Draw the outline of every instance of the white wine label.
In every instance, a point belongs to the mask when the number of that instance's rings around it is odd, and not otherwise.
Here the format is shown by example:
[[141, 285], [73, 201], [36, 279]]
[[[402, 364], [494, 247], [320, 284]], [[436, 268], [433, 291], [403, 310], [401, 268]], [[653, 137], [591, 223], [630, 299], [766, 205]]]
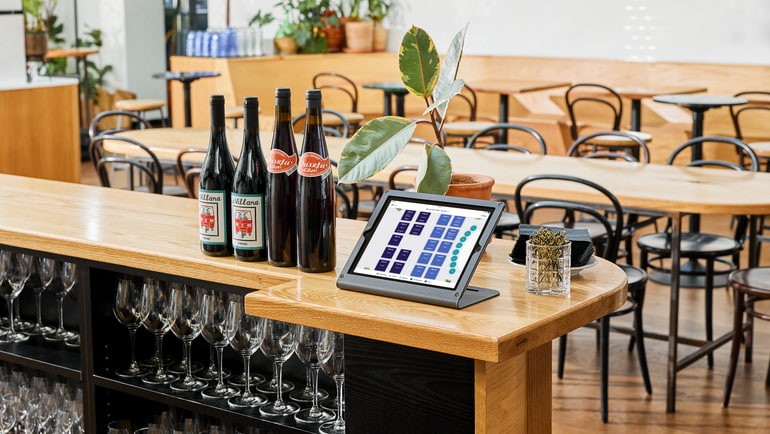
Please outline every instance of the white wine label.
[[233, 247], [238, 249], [253, 250], [261, 249], [265, 248], [264, 223], [264, 196], [261, 194], [256, 195], [248, 194], [238, 194], [234, 193], [231, 195], [232, 211], [232, 230]]
[[284, 173], [287, 175], [291, 175], [296, 170], [297, 164], [297, 155], [293, 154], [290, 156], [280, 149], [272, 149], [269, 154], [267, 165], [268, 165], [267, 170], [272, 173]]
[[331, 174], [331, 168], [330, 159], [321, 157], [319, 154], [311, 152], [305, 152], [300, 157], [298, 167], [298, 175], [306, 177], [320, 177], [325, 178]]
[[199, 190], [199, 220], [200, 242], [204, 244], [219, 245], [227, 245], [227, 234], [226, 225], [228, 221], [226, 198], [226, 192], [221, 190]]

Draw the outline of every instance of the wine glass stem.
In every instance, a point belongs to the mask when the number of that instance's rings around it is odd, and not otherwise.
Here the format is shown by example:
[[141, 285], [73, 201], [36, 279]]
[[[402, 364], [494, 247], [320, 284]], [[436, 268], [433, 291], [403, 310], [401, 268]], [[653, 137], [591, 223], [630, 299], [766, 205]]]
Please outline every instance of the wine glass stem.
[[8, 308], [9, 322], [9, 336], [13, 336], [15, 333], [13, 315], [13, 299], [9, 297], [9, 298], [6, 299]]
[[136, 342], [136, 335], [137, 327], [130, 327], [129, 330], [130, 337], [131, 355], [131, 363], [129, 368], [133, 371], [138, 370], [138, 365], [136, 359], [136, 354], [135, 350]]
[[345, 424], [343, 416], [344, 406], [343, 388], [344, 380], [344, 375], [336, 375], [334, 378], [336, 386], [337, 392], [337, 418], [334, 425], [334, 429], [339, 431], [345, 429]]
[[312, 376], [311, 378], [312, 373], [311, 369], [310, 364], [306, 364], [305, 366], [306, 374], [306, 385], [304, 389], [303, 394], [312, 393]]
[[250, 359], [251, 355], [244, 352], [243, 356], [245, 379], [245, 386], [244, 391], [242, 395], [242, 400], [248, 400], [252, 396], [250, 392]]
[[318, 373], [320, 367], [316, 365], [309, 368], [310, 377], [309, 378], [312, 384], [312, 405], [310, 410], [311, 414], [319, 412], [318, 397]]
[[282, 369], [283, 361], [274, 361], [274, 371], [276, 374], [277, 383], [276, 388], [276, 392], [277, 396], [276, 398], [275, 407], [284, 407], [284, 402], [282, 398], [283, 387], [282, 386], [283, 382], [282, 377]]
[[190, 384], [195, 382], [192, 376], [192, 363], [190, 362], [191, 358], [191, 348], [192, 340], [186, 338], [183, 342], [185, 349], [185, 358], [187, 359], [186, 370], [186, 376], [184, 380], [183, 379], [183, 384]]
[[58, 310], [59, 314], [58, 323], [58, 328], [57, 332], [60, 333], [64, 333], [64, 329], [63, 308], [63, 304], [64, 296], [57, 297]]
[[42, 292], [38, 292], [35, 294], [36, 302], [36, 322], [35, 326], [38, 328], [42, 326]]
[[163, 367], [162, 344], [163, 338], [163, 334], [156, 333], [156, 344], [158, 356], [158, 368], [155, 376], [159, 379], [165, 375]]
[[223, 367], [223, 351], [224, 347], [220, 346], [216, 346], [218, 367], [218, 381], [216, 389], [220, 390], [224, 388]]

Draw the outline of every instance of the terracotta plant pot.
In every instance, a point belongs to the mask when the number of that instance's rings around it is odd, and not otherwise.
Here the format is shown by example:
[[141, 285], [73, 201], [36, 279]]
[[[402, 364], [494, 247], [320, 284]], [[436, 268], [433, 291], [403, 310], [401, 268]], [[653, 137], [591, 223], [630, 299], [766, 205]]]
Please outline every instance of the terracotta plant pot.
[[491, 200], [492, 194], [492, 188], [495, 182], [494, 178], [485, 175], [475, 174], [453, 174], [451, 183], [445, 195], [450, 196], [487, 200]]
[[322, 28], [321, 31], [323, 33], [327, 40], [328, 47], [327, 51], [330, 53], [338, 52], [342, 51], [343, 46], [344, 42], [344, 35], [342, 27], [337, 27], [330, 26]]
[[298, 50], [298, 46], [297, 45], [294, 37], [278, 37], [274, 39], [276, 54], [285, 54], [287, 55], [296, 54]]
[[25, 34], [25, 53], [27, 57], [44, 59], [48, 49], [48, 35], [43, 32], [29, 32]]
[[346, 46], [344, 50], [345, 52], [354, 53], [363, 53], [372, 51], [374, 26], [372, 21], [349, 21], [345, 25]]
[[373, 52], [382, 52], [386, 51], [387, 39], [388, 31], [386, 28], [379, 26], [375, 26], [373, 30]]

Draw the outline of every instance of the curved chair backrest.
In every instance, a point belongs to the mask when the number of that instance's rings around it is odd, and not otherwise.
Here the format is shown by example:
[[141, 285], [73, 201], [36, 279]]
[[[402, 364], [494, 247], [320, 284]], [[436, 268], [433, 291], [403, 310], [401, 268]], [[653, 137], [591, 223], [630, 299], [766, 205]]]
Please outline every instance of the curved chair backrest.
[[[601, 84], [589, 83], [579, 83], [571, 86], [566, 90], [565, 97], [565, 101], [570, 118], [571, 124], [570, 129], [573, 141], [578, 138], [578, 122], [575, 108], [577, 104], [583, 105], [587, 103], [599, 104], [612, 113], [611, 120], [611, 130], [619, 130], [622, 116], [622, 99], [620, 95], [610, 87]], [[603, 96], [580, 96], [581, 91], [586, 92], [598, 92]]]
[[[526, 224], [531, 222], [533, 214], [538, 209], [555, 209], [565, 211], [564, 226], [569, 227], [573, 223], [575, 214], [582, 213], [590, 215], [600, 222], [605, 229], [606, 237], [605, 244], [602, 249], [597, 249], [605, 259], [614, 262], [617, 258], [619, 243], [622, 237], [623, 227], [623, 209], [618, 199], [607, 189], [589, 180], [572, 176], [555, 174], [530, 175], [517, 185], [514, 196], [514, 203], [521, 222]], [[565, 200], [533, 200], [532, 197], [537, 195], [529, 195], [524, 192], [526, 186], [538, 182], [547, 183], [551, 189], [554, 182], [578, 184], [588, 187], [603, 196], [602, 202], [610, 206], [609, 211], [613, 213], [616, 221], [614, 225], [610, 222], [603, 211], [585, 202]]]
[[404, 190], [408, 188], [414, 184], [398, 183], [396, 178], [401, 174], [405, 172], [416, 172], [418, 169], [418, 167], [414, 165], [404, 165], [397, 168], [393, 170], [389, 176], [388, 183], [388, 188], [396, 190]]
[[136, 178], [133, 170], [138, 170], [142, 176], [139, 177], [148, 183], [147, 190], [152, 193], [162, 194], [162, 173], [160, 179], [157, 175], [156, 171], [139, 161], [122, 157], [103, 157], [96, 162], [97, 172], [98, 176], [103, 187], [112, 187], [110, 179], [110, 168], [117, 166], [129, 166], [127, 188], [134, 191], [137, 187], [134, 182]]
[[191, 147], [182, 150], [177, 154], [176, 163], [177, 172], [183, 176], [185, 183], [185, 187], [190, 198], [197, 198], [197, 190], [195, 187], [195, 183], [198, 179], [200, 175], [200, 169], [201, 163], [197, 162], [191, 164], [191, 163], [185, 161], [185, 157], [191, 154], [200, 154], [205, 155], [208, 149]]
[[[576, 157], [592, 157], [593, 151], [583, 154], [581, 148], [595, 145], [590, 140], [600, 136], [617, 136], [634, 142], [640, 149], [641, 162], [646, 163], [650, 163], [650, 152], [646, 142], [634, 134], [621, 131], [601, 131], [582, 136], [575, 140], [566, 153], [567, 156]], [[618, 153], [618, 158], [623, 158], [621, 153]], [[619, 148], [628, 148], [628, 146], [619, 146]], [[633, 161], [637, 161], [637, 158], [633, 158]], [[602, 157], [593, 157], [596, 158], [604, 158]], [[608, 145], [602, 145], [606, 147]]]
[[[139, 128], [144, 129], [152, 128], [151, 124], [146, 120], [134, 112], [117, 110], [109, 110], [99, 113], [94, 117], [89, 126], [89, 139], [92, 140], [99, 134], [109, 134], [132, 129], [133, 123], [135, 122]], [[119, 125], [114, 128], [111, 128], [103, 130], [99, 130], [99, 123], [104, 120], [108, 120], [114, 117]], [[122, 126], [125, 120], [126, 126]], [[122, 118], [128, 118], [127, 121]]]
[[[677, 157], [687, 150], [693, 151], [696, 146], [700, 146], [706, 143], [722, 143], [733, 148], [738, 155], [750, 158], [750, 164], [748, 170], [753, 171], [757, 171], [759, 167], [759, 161], [755, 152], [745, 143], [738, 139], [728, 137], [712, 136], [707, 136], [691, 139], [676, 148], [670, 155], [666, 163], [670, 165], [675, 163]], [[715, 165], [717, 160], [703, 160], [703, 158], [694, 160], [688, 162], [689, 165], [697, 165], [702, 162]]]
[[[475, 148], [477, 140], [481, 137], [489, 137], [495, 131], [501, 132], [505, 131], [506, 133], [510, 130], [519, 131], [528, 134], [534, 138], [539, 146], [540, 154], [545, 155], [547, 152], [547, 147], [544, 139], [542, 135], [531, 127], [510, 123], [498, 123], [483, 129], [474, 134], [468, 141], [465, 148]], [[524, 153], [531, 153], [531, 152], [522, 147], [514, 146], [518, 151], [527, 151]], [[502, 148], [495, 148], [498, 150], [502, 150]], [[495, 134], [493, 137], [497, 137]], [[494, 145], [499, 145], [495, 143]]]
[[[734, 106], [729, 106], [732, 121], [734, 126], [737, 139], [742, 140], [744, 139], [744, 132], [740, 124], [741, 117], [747, 113], [757, 113], [761, 111], [765, 112], [767, 116], [770, 116], [770, 92], [762, 91], [744, 91], [736, 94], [733, 96], [738, 97], [749, 98], [753, 96], [767, 99], [768, 103], [763, 105], [757, 104], [749, 104]], [[770, 120], [770, 117], [766, 118]]]
[[[137, 141], [130, 138], [116, 135], [106, 134], [98, 134], [90, 144], [89, 149], [89, 154], [95, 163], [97, 171], [104, 170], [99, 168], [99, 162], [106, 159], [113, 158], [108, 162], [117, 163], [116, 158], [123, 158], [121, 157], [111, 157], [106, 154], [103, 148], [105, 140], [124, 142], [136, 148], [139, 152], [135, 153], [139, 158], [124, 158], [147, 168], [153, 175], [155, 192], [159, 193], [163, 193], [163, 169], [159, 160], [153, 151], [145, 145]], [[109, 178], [103, 178], [100, 173], [100, 180], [103, 186], [107, 187], [111, 187]], [[133, 177], [129, 176], [131, 189], [134, 189], [133, 182]], [[132, 162], [132, 167], [137, 167]]]
[[[334, 116], [340, 120], [342, 131], [328, 126], [324, 126], [323, 128], [326, 135], [330, 135], [336, 137], [348, 137], [350, 129], [350, 125], [346, 118], [339, 112], [334, 110], [328, 109], [322, 109], [322, 114]], [[292, 119], [292, 126], [295, 127], [298, 122], [304, 120], [307, 114], [305, 113], [299, 115]]]
[[315, 75], [312, 80], [313, 88], [322, 90], [329, 89], [342, 92], [350, 98], [351, 102], [351, 112], [357, 112], [358, 102], [358, 92], [356, 84], [349, 78], [341, 74], [329, 72], [322, 72]]

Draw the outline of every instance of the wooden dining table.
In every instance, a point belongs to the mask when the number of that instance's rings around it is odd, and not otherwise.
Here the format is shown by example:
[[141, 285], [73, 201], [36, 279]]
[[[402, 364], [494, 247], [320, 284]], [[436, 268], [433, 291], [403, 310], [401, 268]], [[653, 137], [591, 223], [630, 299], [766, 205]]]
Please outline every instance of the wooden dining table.
[[[675, 412], [676, 380], [679, 371], [729, 341], [731, 336], [722, 336], [709, 343], [698, 342], [699, 349], [681, 358], [679, 352], [678, 316], [680, 297], [680, 247], [683, 215], [694, 213], [716, 215], [751, 215], [749, 238], [749, 267], [756, 266], [758, 261], [757, 229], [759, 216], [770, 214], [770, 200], [765, 193], [770, 181], [770, 172], [729, 171], [712, 168], [677, 166], [575, 158], [558, 156], [501, 152], [450, 147], [445, 149], [451, 159], [454, 172], [476, 173], [480, 171], [495, 178], [494, 193], [499, 197], [512, 198], [519, 182], [531, 174], [564, 174], [588, 179], [609, 189], [620, 201], [625, 210], [657, 214], [672, 218], [670, 317], [668, 334], [661, 334], [668, 342], [667, 387], [667, 411]], [[137, 130], [120, 133], [140, 141], [164, 157], [172, 157], [181, 149], [191, 146], [207, 147], [208, 129], [166, 129]], [[580, 187], [550, 187], [547, 182], [529, 192], [534, 197], [577, 200], [601, 206], [606, 205], [598, 194]], [[389, 173], [400, 166], [414, 164], [419, 161], [422, 146], [407, 146], [394, 160], [369, 180], [387, 185]], [[330, 137], [327, 142], [331, 159], [338, 159], [347, 140]], [[241, 142], [238, 130], [228, 130], [228, 136], [232, 153], [238, 155]], [[131, 153], [131, 149], [120, 143], [106, 141], [105, 148], [111, 152]], [[269, 149], [271, 132], [261, 132], [262, 149]], [[299, 147], [302, 135], [297, 135]]]
[[507, 123], [509, 115], [509, 103], [510, 95], [537, 91], [569, 86], [570, 82], [557, 81], [537, 80], [497, 79], [486, 79], [482, 80], [474, 80], [467, 83], [476, 92], [499, 94], [499, 123]]

